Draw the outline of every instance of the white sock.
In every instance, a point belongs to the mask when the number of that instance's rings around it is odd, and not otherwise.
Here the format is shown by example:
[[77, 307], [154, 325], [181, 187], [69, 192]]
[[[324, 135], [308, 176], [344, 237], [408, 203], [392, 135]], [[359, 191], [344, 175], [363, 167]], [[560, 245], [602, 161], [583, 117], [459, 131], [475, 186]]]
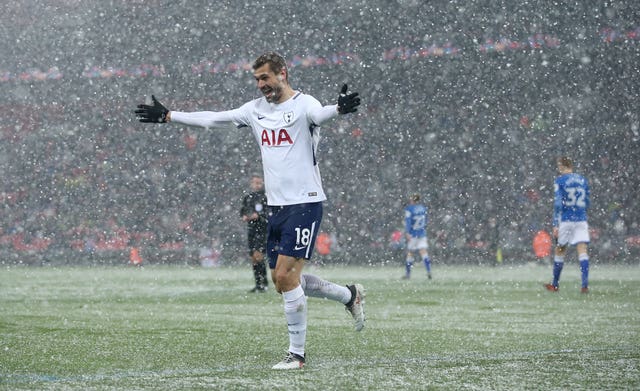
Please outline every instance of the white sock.
[[345, 286], [339, 285], [322, 279], [316, 276], [307, 274], [303, 274], [301, 277], [301, 286], [307, 296], [319, 298], [324, 298], [340, 302], [346, 305], [351, 299], [351, 291]]
[[300, 285], [292, 290], [282, 293], [284, 301], [284, 311], [288, 326], [289, 338], [290, 342], [289, 351], [299, 355], [304, 356], [304, 351], [306, 338], [307, 320], [307, 300], [304, 291]]

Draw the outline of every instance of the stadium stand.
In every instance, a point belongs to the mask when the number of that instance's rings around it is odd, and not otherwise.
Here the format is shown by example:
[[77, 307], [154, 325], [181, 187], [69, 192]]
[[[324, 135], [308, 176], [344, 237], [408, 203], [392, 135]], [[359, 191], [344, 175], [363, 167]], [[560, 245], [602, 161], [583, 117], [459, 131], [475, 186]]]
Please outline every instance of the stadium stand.
[[275, 48], [291, 59], [292, 84], [330, 104], [342, 82], [347, 82], [364, 97], [360, 113], [324, 127], [319, 160], [329, 198], [324, 226], [332, 229], [344, 259], [363, 264], [394, 261], [390, 238], [401, 222], [402, 203], [411, 192], [421, 192], [431, 208], [430, 236], [434, 259], [444, 262], [476, 262], [485, 258], [487, 219], [497, 216], [506, 263], [534, 260], [531, 242], [536, 232], [549, 228], [555, 155], [570, 152], [592, 182], [594, 204], [591, 214], [595, 259], [604, 262], [637, 259], [640, 252], [639, 152], [640, 41], [637, 10], [619, 3], [596, 9], [577, 3], [566, 9], [546, 0], [488, 10], [475, 3], [466, 6], [410, 1], [305, 2], [287, 7], [249, 6], [242, 2], [215, 7], [202, 0], [182, 3], [113, 1], [85, 1], [80, 13], [75, 0], [51, 1], [37, 15], [30, 11], [36, 0], [13, 3], [0, 18], [4, 39], [0, 44], [0, 169], [2, 173], [0, 223], [0, 262], [128, 262], [129, 247], [141, 247], [145, 263], [166, 262], [198, 263], [198, 248], [217, 236], [228, 254], [241, 253], [245, 234], [236, 212], [247, 172], [259, 170], [253, 136], [232, 129], [205, 131], [174, 126], [146, 126], [136, 122], [132, 113], [135, 104], [153, 92], [170, 108], [185, 110], [228, 109], [258, 95], [248, 69], [255, 54]]

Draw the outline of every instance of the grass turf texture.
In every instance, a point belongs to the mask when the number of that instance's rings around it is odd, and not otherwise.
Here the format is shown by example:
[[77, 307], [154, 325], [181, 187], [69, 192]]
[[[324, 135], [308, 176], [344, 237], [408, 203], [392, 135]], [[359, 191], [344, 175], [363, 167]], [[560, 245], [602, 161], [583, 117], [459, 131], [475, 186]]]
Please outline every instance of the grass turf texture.
[[404, 267], [307, 267], [306, 271], [341, 284], [362, 282], [367, 289], [367, 327], [360, 333], [354, 332], [352, 319], [338, 303], [310, 298], [307, 343], [307, 366], [301, 371], [272, 371], [270, 367], [284, 356], [288, 341], [281, 297], [272, 290], [263, 294], [247, 293], [253, 282], [250, 268], [201, 269], [184, 267], [104, 268], [63, 267], [59, 268], [3, 267], [0, 273], [0, 390], [212, 389], [239, 390], [255, 389], [366, 390], [415, 389], [640, 389], [640, 267], [591, 266], [591, 294], [579, 294], [579, 269], [571, 261], [565, 268], [559, 293], [546, 292], [541, 285], [550, 279], [551, 267], [528, 265], [514, 268], [434, 265], [434, 280], [427, 280], [423, 270], [416, 266], [412, 280], [400, 280]]

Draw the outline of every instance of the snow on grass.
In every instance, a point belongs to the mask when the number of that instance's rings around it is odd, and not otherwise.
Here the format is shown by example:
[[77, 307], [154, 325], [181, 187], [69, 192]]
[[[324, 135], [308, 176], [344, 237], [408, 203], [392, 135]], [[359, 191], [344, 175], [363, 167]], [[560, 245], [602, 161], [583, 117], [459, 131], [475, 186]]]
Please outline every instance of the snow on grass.
[[61, 268], [5, 267], [0, 274], [0, 389], [102, 389], [371, 389], [637, 389], [640, 385], [640, 269], [636, 266], [593, 266], [590, 295], [579, 294], [579, 271], [566, 266], [560, 292], [550, 293], [541, 288], [551, 274], [549, 266], [525, 265], [517, 267], [437, 266], [430, 281], [417, 268], [411, 281], [400, 280], [402, 267], [308, 267], [306, 271], [341, 284], [360, 282], [367, 288], [367, 325], [363, 333], [354, 333], [351, 319], [339, 303], [309, 298], [308, 367], [295, 373], [271, 371], [270, 366], [281, 359], [288, 344], [281, 297], [272, 291], [262, 294], [248, 294], [252, 281], [250, 268], [195, 269], [186, 267], [106, 268], [65, 267]]

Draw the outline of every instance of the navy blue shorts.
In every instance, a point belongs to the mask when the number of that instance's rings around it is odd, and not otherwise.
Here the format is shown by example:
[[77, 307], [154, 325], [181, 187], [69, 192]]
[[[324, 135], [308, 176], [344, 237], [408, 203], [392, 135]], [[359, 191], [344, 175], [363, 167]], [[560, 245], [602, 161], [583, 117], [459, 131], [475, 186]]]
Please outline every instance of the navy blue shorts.
[[316, 203], [310, 203], [275, 207], [271, 207], [272, 215], [269, 217], [267, 231], [267, 254], [270, 268], [274, 269], [276, 265], [278, 255], [280, 254], [297, 258], [310, 259], [313, 251], [317, 234], [322, 218], [323, 209], [321, 201]]

